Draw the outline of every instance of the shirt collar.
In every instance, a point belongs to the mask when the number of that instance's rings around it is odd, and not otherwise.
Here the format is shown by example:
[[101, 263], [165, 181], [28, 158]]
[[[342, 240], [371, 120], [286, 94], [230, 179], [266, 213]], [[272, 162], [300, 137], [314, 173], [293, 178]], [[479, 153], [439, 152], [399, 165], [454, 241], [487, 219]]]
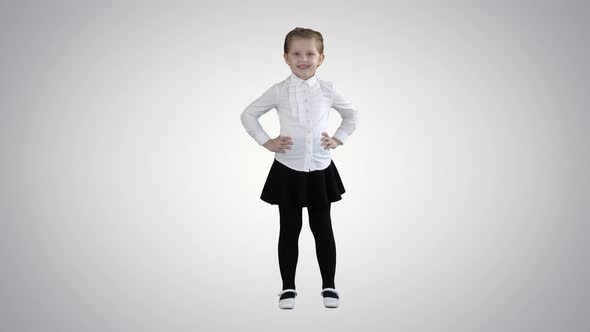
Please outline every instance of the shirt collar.
[[309, 87], [311, 87], [316, 83], [317, 79], [316, 75], [315, 74], [311, 77], [306, 80], [304, 80], [298, 77], [293, 73], [291, 73], [290, 78], [291, 85], [292, 84], [298, 86], [299, 86], [305, 82]]

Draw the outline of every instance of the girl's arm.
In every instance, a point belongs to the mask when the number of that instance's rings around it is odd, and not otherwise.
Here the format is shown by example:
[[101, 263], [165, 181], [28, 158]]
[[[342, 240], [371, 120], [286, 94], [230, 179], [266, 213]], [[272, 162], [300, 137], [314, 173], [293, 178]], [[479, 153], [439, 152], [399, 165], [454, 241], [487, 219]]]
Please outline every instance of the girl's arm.
[[333, 98], [332, 107], [341, 115], [342, 119], [341, 124], [337, 130], [332, 137], [340, 142], [341, 146], [345, 143], [348, 138], [354, 131], [358, 127], [359, 119], [359, 113], [354, 107], [349, 99], [345, 97], [341, 91], [332, 84], [333, 95], [332, 100]]
[[244, 110], [241, 114], [241, 121], [245, 129], [250, 136], [254, 138], [259, 145], [262, 145], [271, 139], [262, 127], [258, 119], [261, 116], [277, 106], [278, 86], [275, 84], [249, 105]]

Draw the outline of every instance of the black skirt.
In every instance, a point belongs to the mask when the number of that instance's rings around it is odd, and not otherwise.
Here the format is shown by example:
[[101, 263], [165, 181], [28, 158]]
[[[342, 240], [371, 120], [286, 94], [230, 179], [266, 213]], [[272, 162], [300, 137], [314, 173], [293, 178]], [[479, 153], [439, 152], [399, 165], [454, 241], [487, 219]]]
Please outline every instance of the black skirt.
[[307, 172], [294, 170], [274, 159], [262, 191], [260, 198], [267, 203], [275, 205], [285, 205], [291, 207], [324, 206], [342, 199], [341, 195], [345, 193], [345, 189], [337, 169], [333, 161], [326, 169]]

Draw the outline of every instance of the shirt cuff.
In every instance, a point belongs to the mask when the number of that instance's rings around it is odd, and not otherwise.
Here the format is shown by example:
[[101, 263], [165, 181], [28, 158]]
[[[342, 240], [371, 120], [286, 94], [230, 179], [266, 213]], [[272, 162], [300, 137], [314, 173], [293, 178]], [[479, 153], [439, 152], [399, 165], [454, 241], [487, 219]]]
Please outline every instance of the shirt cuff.
[[259, 145], [263, 145], [265, 143], [269, 140], [271, 139], [269, 135], [267, 133], [263, 132], [259, 134], [255, 137], [255, 139]]
[[341, 130], [337, 130], [333, 136], [333, 138], [336, 138], [342, 142], [342, 146], [345, 143], [349, 136]]

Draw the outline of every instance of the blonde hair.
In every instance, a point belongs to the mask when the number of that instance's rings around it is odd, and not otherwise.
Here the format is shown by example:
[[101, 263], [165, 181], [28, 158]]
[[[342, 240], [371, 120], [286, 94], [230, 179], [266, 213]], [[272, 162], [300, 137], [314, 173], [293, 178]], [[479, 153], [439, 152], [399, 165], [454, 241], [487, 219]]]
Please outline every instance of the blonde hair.
[[290, 43], [293, 38], [315, 38], [317, 41], [317, 48], [320, 54], [323, 54], [324, 48], [323, 35], [319, 32], [311, 29], [299, 27], [296, 27], [287, 34], [285, 38], [284, 45], [284, 53], [288, 53], [290, 48]]

